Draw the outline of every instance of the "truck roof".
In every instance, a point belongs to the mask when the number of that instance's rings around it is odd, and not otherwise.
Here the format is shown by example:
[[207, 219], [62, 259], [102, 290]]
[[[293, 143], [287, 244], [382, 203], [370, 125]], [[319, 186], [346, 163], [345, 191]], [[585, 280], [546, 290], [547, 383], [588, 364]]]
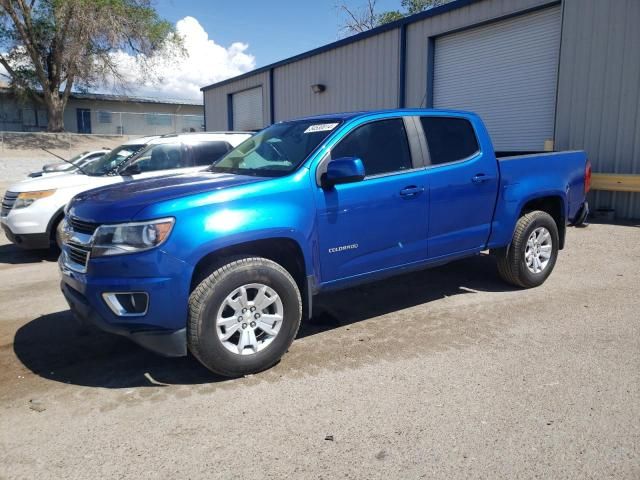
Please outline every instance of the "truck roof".
[[402, 109], [386, 109], [337, 113], [316, 115], [312, 116], [298, 118], [294, 120], [310, 120], [315, 121], [338, 120], [345, 121], [360, 117], [371, 116], [382, 114], [391, 114], [395, 113], [408, 114], [422, 114], [433, 113], [458, 115], [462, 114], [469, 115], [475, 115], [471, 112], [458, 110], [445, 109], [406, 108]]

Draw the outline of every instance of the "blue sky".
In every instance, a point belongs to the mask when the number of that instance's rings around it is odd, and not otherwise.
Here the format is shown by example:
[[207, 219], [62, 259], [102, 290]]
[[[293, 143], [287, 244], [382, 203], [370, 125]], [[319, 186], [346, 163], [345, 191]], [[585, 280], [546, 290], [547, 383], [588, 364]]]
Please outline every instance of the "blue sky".
[[[249, 44], [247, 52], [255, 57], [256, 68], [337, 40], [339, 27], [341, 21], [336, 9], [336, 0], [325, 0], [307, 1], [285, 0], [266, 1], [256, 0], [156, 0], [155, 5], [161, 16], [174, 23], [186, 16], [191, 16], [198, 20], [211, 39], [221, 46], [227, 47], [236, 41]], [[378, 0], [377, 6], [380, 11], [395, 9], [399, 9], [400, 0]], [[348, 0], [347, 4], [354, 6], [363, 6], [367, 0]]]
[[[94, 88], [95, 92], [112, 93], [126, 92], [130, 94], [172, 99], [202, 100], [201, 88], [337, 40], [344, 20], [336, 8], [337, 0], [320, 0], [312, 1], [280, 0], [269, 1], [251, 0], [156, 0], [154, 4], [160, 15], [176, 25], [176, 29], [184, 40], [186, 55], [176, 54], [171, 47], [157, 56], [152, 71], [141, 69], [138, 57], [127, 51], [119, 50], [111, 55], [126, 83], [122, 85], [108, 77], [103, 84]], [[377, 11], [399, 9], [401, 0], [377, 0]], [[366, 4], [366, 0], [347, 0], [347, 5], [356, 9]]]

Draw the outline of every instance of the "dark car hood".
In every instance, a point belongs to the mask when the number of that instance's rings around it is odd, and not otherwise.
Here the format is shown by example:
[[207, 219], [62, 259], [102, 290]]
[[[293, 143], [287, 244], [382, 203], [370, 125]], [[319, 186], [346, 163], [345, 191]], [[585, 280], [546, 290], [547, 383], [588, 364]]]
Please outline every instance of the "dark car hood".
[[129, 221], [144, 208], [152, 204], [185, 196], [214, 191], [221, 189], [265, 180], [267, 178], [220, 173], [213, 173], [204, 171], [193, 174], [176, 175], [157, 177], [110, 185], [83, 192], [75, 196], [69, 205], [68, 213], [83, 220], [98, 223]]

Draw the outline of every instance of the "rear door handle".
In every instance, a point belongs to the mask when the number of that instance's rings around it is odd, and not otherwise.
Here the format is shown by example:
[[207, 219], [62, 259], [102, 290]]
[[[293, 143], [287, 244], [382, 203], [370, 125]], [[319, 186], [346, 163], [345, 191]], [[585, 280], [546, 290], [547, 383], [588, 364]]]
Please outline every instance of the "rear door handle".
[[493, 180], [495, 178], [492, 176], [490, 176], [483, 173], [475, 174], [472, 178], [472, 182], [476, 184], [480, 184], [489, 181]]
[[424, 187], [412, 186], [408, 186], [406, 187], [400, 191], [400, 195], [404, 198], [413, 198], [417, 196], [425, 190]]

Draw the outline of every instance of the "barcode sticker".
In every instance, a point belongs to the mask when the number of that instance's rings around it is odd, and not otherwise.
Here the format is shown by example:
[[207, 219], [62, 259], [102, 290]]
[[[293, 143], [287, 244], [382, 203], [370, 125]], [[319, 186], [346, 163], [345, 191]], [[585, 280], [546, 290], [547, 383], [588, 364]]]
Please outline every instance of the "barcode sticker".
[[333, 130], [338, 124], [339, 123], [328, 123], [326, 124], [318, 124], [309, 126], [304, 132], [305, 133], [313, 133]]

